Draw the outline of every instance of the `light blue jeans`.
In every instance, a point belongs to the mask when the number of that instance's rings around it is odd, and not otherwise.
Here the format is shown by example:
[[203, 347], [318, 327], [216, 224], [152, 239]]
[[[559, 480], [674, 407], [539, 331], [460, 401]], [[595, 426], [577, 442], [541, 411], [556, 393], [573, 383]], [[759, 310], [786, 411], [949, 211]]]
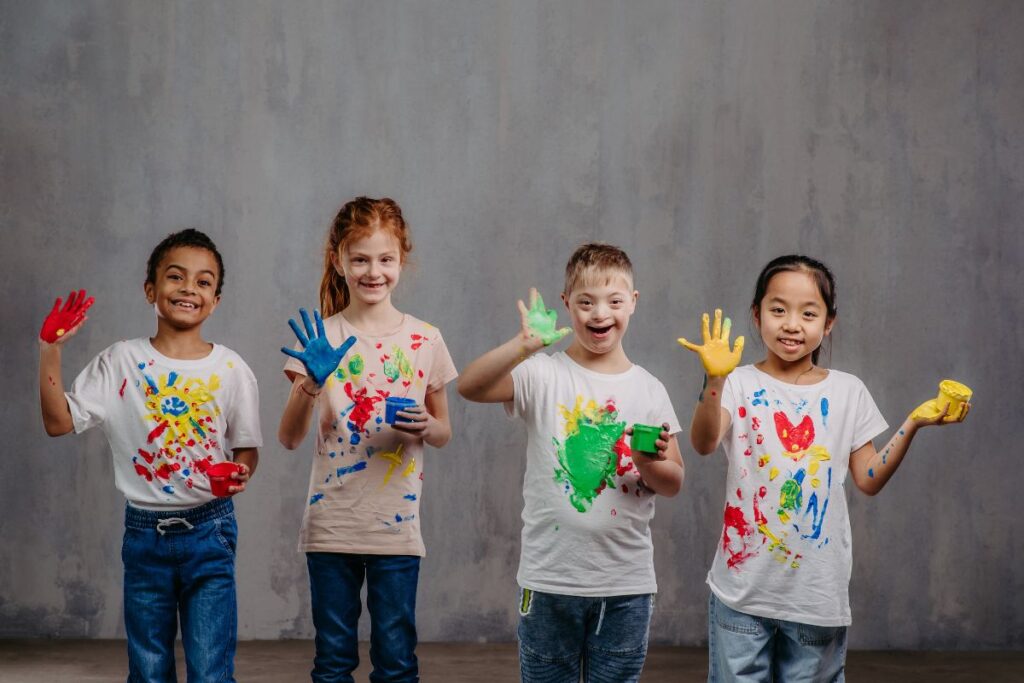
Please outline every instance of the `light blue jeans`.
[[521, 588], [519, 604], [520, 616], [518, 631], [522, 683], [578, 683], [581, 679], [586, 683], [633, 683], [639, 680], [647, 652], [649, 627], [653, 606], [653, 595], [649, 594], [603, 597], [583, 597], [544, 593]]
[[760, 683], [776, 682], [780, 683], [827, 682], [843, 683], [847, 643], [847, 627], [823, 627], [776, 619], [754, 616], [731, 609], [719, 600], [712, 591], [709, 601], [709, 683], [729, 682]]
[[237, 629], [235, 562], [237, 527], [231, 499], [224, 498], [185, 511], [153, 512], [127, 506], [122, 551], [124, 570], [124, 610], [129, 660], [128, 683], [171, 683], [176, 682], [174, 646], [180, 620], [188, 683], [232, 683]]

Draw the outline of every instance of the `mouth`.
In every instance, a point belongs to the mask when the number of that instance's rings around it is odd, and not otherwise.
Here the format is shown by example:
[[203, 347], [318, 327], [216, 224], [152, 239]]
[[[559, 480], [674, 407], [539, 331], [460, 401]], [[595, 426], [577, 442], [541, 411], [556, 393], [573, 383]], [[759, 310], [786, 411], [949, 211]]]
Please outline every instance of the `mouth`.
[[172, 300], [171, 302], [174, 307], [184, 310], [189, 311], [195, 311], [199, 309], [199, 305], [193, 302], [184, 300]]
[[386, 281], [374, 282], [368, 282], [360, 281], [359, 286], [366, 289], [373, 291], [378, 291], [386, 287]]
[[799, 348], [803, 345], [803, 342], [800, 340], [789, 338], [779, 338], [778, 341], [783, 347], [789, 350], [795, 350]]
[[593, 337], [598, 338], [603, 338], [607, 336], [613, 328], [613, 325], [602, 326], [588, 325], [586, 327]]

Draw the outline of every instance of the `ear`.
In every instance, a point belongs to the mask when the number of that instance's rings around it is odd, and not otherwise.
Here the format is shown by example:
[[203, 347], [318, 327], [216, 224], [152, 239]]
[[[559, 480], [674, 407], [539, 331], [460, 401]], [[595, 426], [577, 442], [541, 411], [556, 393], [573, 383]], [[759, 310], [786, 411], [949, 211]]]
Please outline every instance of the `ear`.
[[758, 306], [752, 306], [751, 311], [752, 315], [756, 328], [760, 331], [761, 326], [760, 307]]
[[562, 292], [560, 295], [561, 299], [567, 310], [569, 310], [569, 300], [565, 292]]
[[333, 266], [338, 274], [344, 277], [344, 269], [341, 256], [340, 254], [340, 250], [334, 250], [331, 254], [331, 261]]
[[146, 298], [148, 304], [152, 305], [155, 301], [155, 287], [154, 283], [146, 281], [148, 282], [144, 282], [144, 291]]
[[210, 316], [215, 311], [221, 299], [221, 294], [214, 297], [212, 302], [212, 306], [210, 310]]
[[824, 330], [824, 336], [829, 336], [832, 328], [836, 321], [836, 316], [827, 321]]

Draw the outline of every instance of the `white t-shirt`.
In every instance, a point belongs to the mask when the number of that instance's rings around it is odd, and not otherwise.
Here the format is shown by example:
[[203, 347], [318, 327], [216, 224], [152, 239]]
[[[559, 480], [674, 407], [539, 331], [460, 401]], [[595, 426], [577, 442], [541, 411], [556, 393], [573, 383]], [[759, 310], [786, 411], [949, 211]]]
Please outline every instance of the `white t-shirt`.
[[177, 510], [195, 507], [214, 499], [206, 473], [208, 466], [230, 459], [233, 448], [259, 448], [262, 444], [259, 417], [257, 381], [250, 369], [236, 352], [217, 344], [206, 358], [194, 360], [171, 359], [157, 352], [146, 338], [117, 342], [99, 354], [81, 372], [66, 395], [76, 433], [101, 425], [110, 444], [116, 485], [132, 506], [152, 510]]
[[597, 597], [653, 593], [657, 590], [649, 525], [655, 510], [654, 493], [643, 484], [632, 460], [624, 428], [635, 423], [654, 425], [669, 424], [671, 434], [681, 431], [665, 386], [639, 365], [619, 374], [598, 373], [582, 367], [562, 351], [551, 355], [537, 354], [513, 369], [514, 399], [504, 405], [508, 414], [525, 419], [528, 434], [521, 553], [517, 582], [524, 588], [558, 594]]
[[727, 606], [748, 614], [822, 626], [841, 626], [851, 624], [848, 589], [852, 563], [852, 541], [844, 486], [851, 452], [863, 446], [888, 427], [864, 384], [851, 374], [830, 369], [825, 380], [809, 386], [783, 383], [749, 364], [732, 371], [723, 388], [722, 407], [731, 415], [731, 426], [721, 442], [729, 460], [722, 536], [707, 580], [713, 592]]

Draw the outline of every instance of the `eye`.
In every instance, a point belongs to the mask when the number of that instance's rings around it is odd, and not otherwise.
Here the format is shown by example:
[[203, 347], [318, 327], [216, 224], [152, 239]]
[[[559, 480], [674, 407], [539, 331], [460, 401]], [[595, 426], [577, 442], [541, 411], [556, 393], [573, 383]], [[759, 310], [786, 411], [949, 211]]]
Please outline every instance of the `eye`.
[[211, 284], [209, 280], [204, 279], [199, 281], [199, 284], [204, 287], [208, 287], [212, 285]]
[[819, 316], [816, 313], [812, 311], [805, 311], [804, 316], [809, 319], [813, 319]]
[[781, 307], [776, 306], [770, 308], [769, 311], [774, 314], [780, 314], [784, 313], [784, 309]]
[[172, 273], [167, 275], [168, 279], [175, 280], [180, 280], [182, 279], [181, 275], [180, 275], [176, 273]]

